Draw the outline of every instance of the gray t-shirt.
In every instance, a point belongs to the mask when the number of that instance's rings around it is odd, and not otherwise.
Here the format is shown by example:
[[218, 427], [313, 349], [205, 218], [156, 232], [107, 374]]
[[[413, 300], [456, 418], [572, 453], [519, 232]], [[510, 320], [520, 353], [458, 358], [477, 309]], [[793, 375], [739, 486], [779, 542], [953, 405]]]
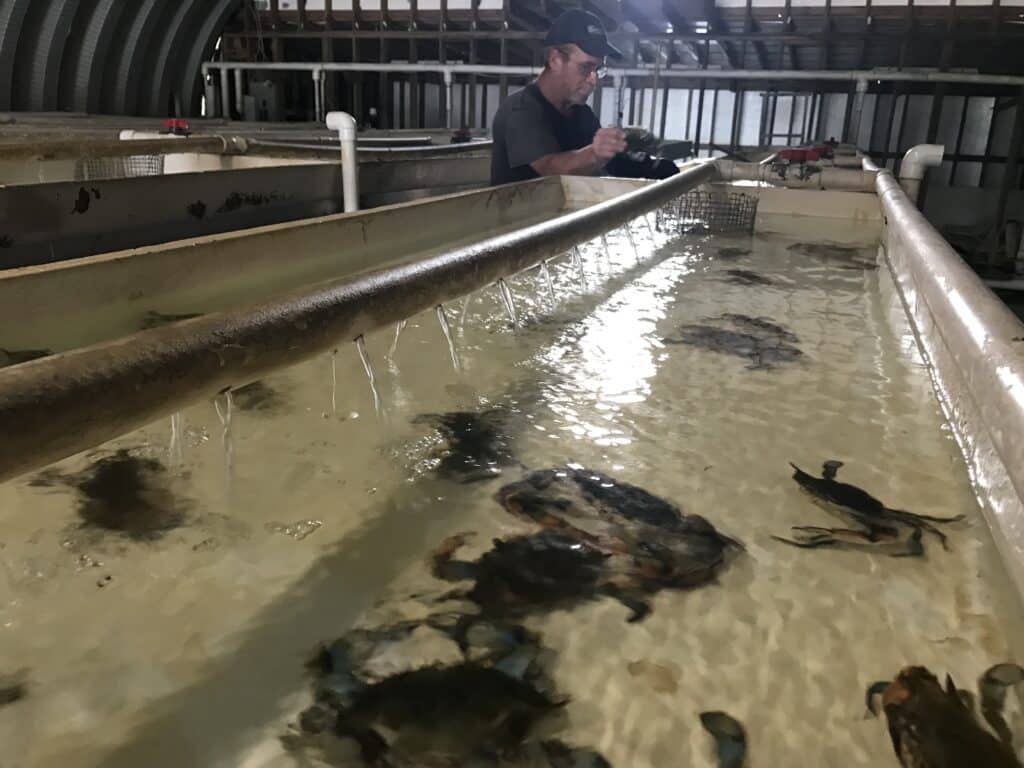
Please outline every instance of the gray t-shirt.
[[492, 125], [492, 140], [491, 184], [495, 185], [531, 179], [539, 176], [529, 164], [546, 155], [583, 148], [589, 145], [600, 126], [599, 120], [588, 105], [573, 105], [568, 115], [563, 115], [543, 95], [534, 82], [523, 89], [508, 96], [498, 109]]

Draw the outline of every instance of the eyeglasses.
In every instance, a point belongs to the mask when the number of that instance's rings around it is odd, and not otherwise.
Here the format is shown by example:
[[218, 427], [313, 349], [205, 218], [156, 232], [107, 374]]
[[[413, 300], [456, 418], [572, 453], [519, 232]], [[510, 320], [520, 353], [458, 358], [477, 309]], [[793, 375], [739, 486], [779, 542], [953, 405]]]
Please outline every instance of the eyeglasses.
[[589, 79], [593, 74], [599, 80], [605, 77], [608, 71], [606, 66], [604, 64], [582, 63], [578, 63], [577, 66], [580, 73], [584, 79]]
[[583, 79], [588, 79], [593, 75], [599, 80], [604, 78], [608, 72], [606, 65], [603, 62], [598, 64], [590, 62], [571, 62], [573, 50], [560, 47], [557, 49], [560, 55], [568, 62], [574, 63], [578, 71]]

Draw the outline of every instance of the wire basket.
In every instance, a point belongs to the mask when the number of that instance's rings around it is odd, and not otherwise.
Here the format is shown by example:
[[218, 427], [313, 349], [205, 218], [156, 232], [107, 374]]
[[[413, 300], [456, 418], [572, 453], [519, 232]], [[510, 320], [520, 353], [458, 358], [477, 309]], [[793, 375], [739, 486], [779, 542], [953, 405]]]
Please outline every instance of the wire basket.
[[709, 190], [694, 190], [682, 195], [659, 212], [660, 223], [667, 224], [681, 233], [749, 234], [753, 232], [758, 200], [756, 196], [740, 192], [728, 192], [713, 189]]
[[138, 155], [134, 156], [105, 158], [91, 158], [79, 160], [76, 167], [76, 180], [133, 178], [137, 177], [161, 175], [164, 169], [164, 157], [160, 155]]

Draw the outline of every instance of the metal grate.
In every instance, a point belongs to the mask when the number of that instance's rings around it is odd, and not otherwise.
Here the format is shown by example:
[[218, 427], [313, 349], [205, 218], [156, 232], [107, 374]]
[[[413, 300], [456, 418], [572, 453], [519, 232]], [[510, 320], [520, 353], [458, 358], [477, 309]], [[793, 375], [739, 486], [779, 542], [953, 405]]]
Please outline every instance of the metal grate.
[[89, 158], [78, 161], [76, 169], [76, 180], [131, 178], [136, 177], [162, 175], [164, 168], [164, 157], [160, 155], [138, 155], [125, 157], [105, 158]]
[[758, 197], [740, 192], [728, 192], [716, 190], [693, 190], [681, 196], [664, 211], [673, 222], [679, 233], [753, 233]]

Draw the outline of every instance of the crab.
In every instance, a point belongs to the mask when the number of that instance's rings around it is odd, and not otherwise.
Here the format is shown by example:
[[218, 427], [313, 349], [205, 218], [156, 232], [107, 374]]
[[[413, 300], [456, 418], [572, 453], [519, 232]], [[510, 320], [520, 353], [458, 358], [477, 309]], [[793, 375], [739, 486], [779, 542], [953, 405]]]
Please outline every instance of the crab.
[[[857, 528], [830, 528], [818, 526], [793, 526], [794, 538], [774, 536], [776, 540], [794, 546], [805, 548], [826, 547], [884, 552], [893, 556], [920, 556], [924, 554], [923, 532], [932, 533], [948, 551], [947, 536], [934, 525], [961, 521], [964, 516], [942, 517], [920, 515], [889, 507], [866, 491], [856, 486], [838, 481], [835, 476], [844, 463], [837, 460], [824, 461], [821, 478], [814, 477], [793, 464], [793, 479], [822, 506], [852, 523]], [[909, 529], [909, 536], [902, 543], [898, 539], [903, 529]]]
[[877, 717], [876, 697], [880, 696], [894, 750], [903, 768], [953, 768], [973, 766], [988, 768], [1022, 768], [1014, 749], [1012, 735], [1002, 713], [1008, 688], [1024, 681], [1024, 668], [1012, 663], [1002, 663], [989, 668], [978, 681], [982, 718], [992, 731], [987, 730], [975, 712], [973, 698], [969, 692], [958, 689], [948, 674], [943, 688], [937, 677], [923, 666], [904, 667], [893, 681], [875, 682], [867, 688], [866, 701], [869, 711]]

